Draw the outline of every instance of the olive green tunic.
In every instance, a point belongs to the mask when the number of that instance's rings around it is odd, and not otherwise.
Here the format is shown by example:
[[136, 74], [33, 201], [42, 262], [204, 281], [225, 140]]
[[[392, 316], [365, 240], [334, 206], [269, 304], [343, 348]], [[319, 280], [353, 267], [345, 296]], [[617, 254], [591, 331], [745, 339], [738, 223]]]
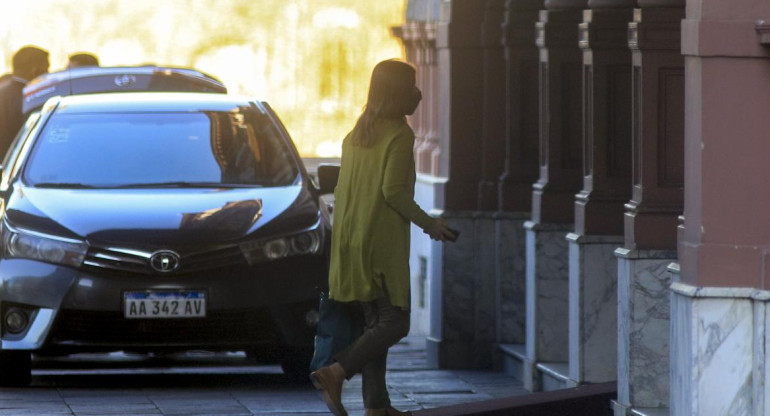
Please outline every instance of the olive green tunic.
[[342, 301], [371, 301], [387, 294], [392, 305], [406, 309], [410, 309], [410, 275], [409, 266], [410, 244], [410, 221], [424, 229], [432, 225], [435, 220], [426, 214], [414, 201], [415, 167], [413, 151], [415, 134], [405, 121], [378, 121], [374, 127], [376, 142], [369, 148], [352, 145], [351, 133], [343, 140], [340, 176], [335, 191], [334, 214], [329, 282], [331, 299]]

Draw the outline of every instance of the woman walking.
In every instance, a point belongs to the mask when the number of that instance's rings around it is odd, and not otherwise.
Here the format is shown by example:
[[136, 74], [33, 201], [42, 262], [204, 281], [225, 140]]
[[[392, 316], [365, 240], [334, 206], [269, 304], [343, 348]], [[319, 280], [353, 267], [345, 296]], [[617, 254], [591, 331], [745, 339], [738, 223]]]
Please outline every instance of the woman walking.
[[366, 324], [365, 332], [353, 345], [335, 357], [336, 362], [310, 374], [314, 384], [323, 390], [324, 399], [331, 412], [337, 416], [347, 415], [341, 401], [342, 383], [358, 372], [362, 372], [362, 391], [366, 416], [394, 416], [411, 414], [396, 410], [391, 405], [385, 382], [387, 353], [389, 348], [409, 333], [410, 283], [409, 261], [410, 247], [410, 223], [414, 223], [434, 240], [443, 241], [456, 237], [447, 227], [446, 220], [429, 217], [414, 201], [415, 168], [413, 152], [414, 134], [404, 116], [413, 114], [422, 97], [416, 85], [415, 69], [407, 63], [395, 60], [388, 60], [376, 64], [372, 74], [366, 106], [353, 129], [343, 141], [340, 176], [335, 192], [334, 226], [329, 281], [329, 298], [344, 302], [359, 302], [363, 308]]

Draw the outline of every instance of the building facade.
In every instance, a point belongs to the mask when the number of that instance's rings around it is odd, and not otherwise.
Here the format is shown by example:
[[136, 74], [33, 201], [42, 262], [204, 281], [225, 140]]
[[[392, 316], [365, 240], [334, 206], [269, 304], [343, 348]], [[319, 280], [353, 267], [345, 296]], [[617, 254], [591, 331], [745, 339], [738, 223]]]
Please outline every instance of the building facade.
[[416, 134], [417, 198], [421, 205], [448, 219], [463, 234], [457, 243], [435, 244], [416, 231], [413, 235], [413, 331], [427, 335], [431, 363], [446, 368], [501, 367], [520, 378], [530, 391], [550, 390], [590, 383], [617, 381], [618, 397], [612, 404], [616, 415], [770, 415], [765, 406], [769, 373], [765, 358], [770, 324], [770, 281], [766, 281], [770, 248], [770, 192], [765, 192], [770, 100], [770, 5], [764, 0], [408, 0], [406, 24], [393, 30], [405, 45], [408, 60], [416, 66], [425, 101], [412, 121]]

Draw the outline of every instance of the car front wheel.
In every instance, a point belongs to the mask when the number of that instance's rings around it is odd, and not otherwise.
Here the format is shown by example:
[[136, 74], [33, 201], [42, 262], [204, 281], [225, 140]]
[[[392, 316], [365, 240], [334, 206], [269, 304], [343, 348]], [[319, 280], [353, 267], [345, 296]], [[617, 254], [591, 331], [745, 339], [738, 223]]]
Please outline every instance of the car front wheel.
[[0, 351], [0, 386], [5, 387], [21, 387], [29, 385], [31, 381], [31, 354], [27, 351]]

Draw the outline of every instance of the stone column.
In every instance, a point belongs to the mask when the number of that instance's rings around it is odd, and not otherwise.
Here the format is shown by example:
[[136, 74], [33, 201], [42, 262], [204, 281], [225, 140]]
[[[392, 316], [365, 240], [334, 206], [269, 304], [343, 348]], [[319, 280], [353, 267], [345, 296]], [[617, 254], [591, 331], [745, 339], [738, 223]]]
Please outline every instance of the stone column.
[[503, 34], [506, 82], [505, 87], [505, 166], [497, 186], [498, 196], [498, 206], [496, 235], [498, 298], [498, 319], [497, 342], [503, 344], [518, 344], [522, 350], [525, 342], [525, 318], [526, 314], [525, 293], [526, 252], [524, 222], [530, 218], [532, 185], [537, 179], [538, 167], [538, 87], [535, 81], [538, 76], [538, 49], [535, 43], [535, 24], [538, 20], [539, 10], [544, 7], [544, 0], [507, 0]]
[[392, 31], [395, 37], [401, 39], [405, 49], [406, 60], [416, 67], [416, 83], [423, 93], [423, 100], [413, 115], [408, 117], [415, 134], [415, 163], [416, 171], [420, 173], [431, 174], [432, 170], [432, 155], [434, 148], [438, 146], [433, 112], [436, 106], [434, 81], [435, 53], [435, 30], [430, 29], [436, 25], [432, 22], [425, 22], [409, 20], [401, 26], [393, 27]]
[[506, 78], [503, 44], [502, 24], [504, 20], [505, 0], [486, 0], [484, 21], [481, 30], [481, 41], [483, 49], [483, 99], [482, 106], [483, 112], [481, 146], [482, 157], [481, 164], [481, 180], [478, 186], [478, 211], [496, 211], [498, 207], [498, 179], [503, 172], [505, 164], [505, 131], [506, 127], [505, 114], [506, 90], [505, 86]]
[[575, 196], [575, 232], [568, 235], [570, 262], [569, 266], [570, 298], [569, 372], [570, 384], [613, 381], [617, 376], [616, 358], [617, 350], [617, 264], [613, 252], [623, 241], [623, 207], [630, 197], [631, 189], [631, 54], [628, 48], [627, 37], [628, 24], [632, 18], [635, 0], [589, 0], [580, 28], [580, 46], [583, 50], [583, 189]]
[[[516, 293], [507, 280], [500, 281], [500, 274], [507, 273], [501, 268], [511, 260], [515, 261], [516, 254], [506, 252], [499, 244], [501, 240], [497, 230], [507, 230], [508, 217], [498, 214], [498, 179], [503, 172], [505, 164], [506, 100], [506, 70], [503, 47], [503, 37], [502, 26], [505, 15], [505, 0], [486, 0], [476, 7], [484, 7], [484, 19], [480, 33], [483, 50], [483, 107], [481, 154], [481, 180], [478, 185], [478, 199], [474, 233], [476, 252], [476, 266], [474, 275], [481, 280], [494, 283], [490, 286], [485, 284], [480, 287], [491, 289], [494, 300], [493, 332], [478, 335], [485, 337], [492, 334], [492, 343], [499, 343], [499, 335], [503, 328], [510, 328], [511, 317], [507, 316], [506, 312], [511, 312], [511, 304], [517, 300], [510, 298]], [[515, 247], [515, 241], [510, 241], [507, 247]]]
[[[426, 43], [424, 37], [423, 22], [408, 21], [405, 25], [404, 36], [408, 62], [412, 63], [416, 69], [416, 84], [422, 91], [426, 89], [426, 84], [428, 72], [426, 58], [427, 52]], [[409, 119], [411, 125], [415, 134], [415, 160], [416, 170], [422, 173], [429, 172], [430, 166], [426, 161], [423, 155], [427, 140], [426, 136], [428, 131], [428, 106], [420, 105]]]
[[768, 229], [770, 198], [767, 188], [770, 166], [767, 161], [770, 145], [767, 133], [770, 127], [770, 47], [757, 20], [770, 17], [770, 3], [765, 0], [711, 0], [707, 2], [688, 1], [686, 18], [682, 23], [682, 51], [685, 62], [685, 151], [684, 228], [679, 248], [681, 269], [677, 284], [672, 286], [671, 323], [671, 383], [670, 408], [673, 415], [713, 414], [718, 415], [766, 415], [769, 410], [767, 359], [766, 353], [770, 340], [767, 308], [770, 285], [770, 233]]
[[418, 108], [422, 108], [423, 126], [423, 135], [421, 144], [416, 147], [416, 162], [420, 173], [436, 176], [438, 175], [438, 156], [440, 152], [438, 141], [438, 109], [439, 105], [437, 97], [437, 75], [435, 33], [436, 22], [428, 21], [423, 23], [420, 40], [422, 53], [421, 57], [422, 61], [419, 87], [422, 91], [423, 100]]
[[[484, 153], [480, 151], [483, 141], [485, 91], [484, 77], [485, 71], [485, 49], [482, 41], [485, 25], [502, 25], [501, 7], [480, 7], [477, 0], [453, 0], [442, 2], [436, 40], [438, 63], [438, 77], [439, 129], [441, 152], [439, 175], [448, 179], [443, 188], [443, 217], [462, 234], [457, 243], [446, 243], [441, 246], [441, 271], [440, 282], [434, 282], [439, 291], [431, 299], [431, 334], [428, 339], [428, 361], [443, 368], [478, 368], [491, 367], [495, 341], [496, 293], [494, 250], [495, 232], [491, 216], [477, 211]], [[487, 10], [498, 10], [499, 19], [495, 24]], [[501, 0], [491, 0], [483, 2], [500, 5]], [[498, 62], [502, 66], [502, 58]]]
[[625, 238], [624, 247], [615, 251], [618, 261], [618, 399], [614, 404], [616, 416], [625, 416], [632, 408], [639, 411], [664, 410], [668, 407], [669, 287], [672, 279], [666, 268], [676, 259], [676, 240], [677, 218], [682, 212], [684, 117], [684, 61], [680, 51], [680, 26], [684, 13], [684, 0], [639, 0], [639, 7], [634, 12], [634, 20], [629, 26], [629, 41], [633, 62], [632, 85], [633, 118], [632, 131], [633, 149], [632, 198], [626, 205], [624, 220]]
[[580, 134], [581, 118], [581, 52], [578, 46], [578, 26], [582, 19], [582, 10], [588, 4], [582, 0], [547, 0], [537, 23], [537, 44], [540, 49], [539, 67], [540, 109], [539, 113], [540, 127], [540, 178], [533, 186], [532, 220], [526, 223], [527, 282], [526, 291], [527, 316], [526, 321], [526, 360], [524, 364], [524, 386], [530, 390], [540, 390], [541, 380], [536, 367], [539, 362], [561, 363], [565, 367], [568, 359], [568, 252], [565, 235], [573, 229], [574, 211], [572, 207], [574, 195], [581, 187], [582, 138]]

